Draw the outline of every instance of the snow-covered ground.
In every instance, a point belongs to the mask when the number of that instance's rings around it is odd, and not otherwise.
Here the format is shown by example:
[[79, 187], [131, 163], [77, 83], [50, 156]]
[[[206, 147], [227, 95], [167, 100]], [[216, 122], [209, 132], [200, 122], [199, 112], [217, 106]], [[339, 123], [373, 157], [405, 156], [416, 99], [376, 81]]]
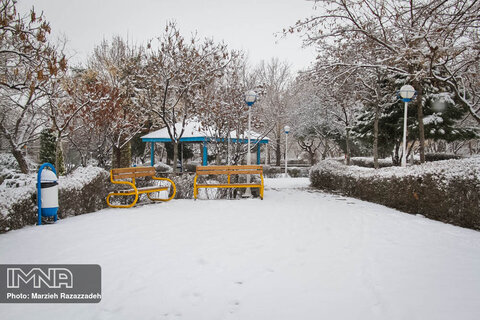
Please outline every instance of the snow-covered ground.
[[176, 200], [166, 203], [147, 205], [124, 210], [111, 209], [66, 219], [53, 225], [30, 227], [0, 235], [0, 263], [65, 263], [83, 263], [100, 264], [102, 268], [102, 301], [98, 304], [0, 304], [0, 319], [250, 319], [390, 319], [480, 319], [480, 233], [403, 213], [378, 205], [308, 189], [308, 179], [266, 179], [265, 200], [252, 199], [232, 200]]

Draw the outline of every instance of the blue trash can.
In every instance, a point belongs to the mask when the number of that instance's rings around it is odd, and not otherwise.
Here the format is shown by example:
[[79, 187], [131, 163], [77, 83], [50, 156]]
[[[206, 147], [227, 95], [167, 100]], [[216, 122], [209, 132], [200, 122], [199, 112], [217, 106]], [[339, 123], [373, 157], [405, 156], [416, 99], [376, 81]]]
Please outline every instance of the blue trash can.
[[[53, 165], [46, 163], [41, 166], [38, 173], [37, 191], [38, 213], [38, 225], [41, 225], [41, 217], [53, 217], [54, 221], [57, 221], [57, 216], [59, 204], [58, 203], [58, 179]], [[48, 165], [52, 170], [42, 170]]]

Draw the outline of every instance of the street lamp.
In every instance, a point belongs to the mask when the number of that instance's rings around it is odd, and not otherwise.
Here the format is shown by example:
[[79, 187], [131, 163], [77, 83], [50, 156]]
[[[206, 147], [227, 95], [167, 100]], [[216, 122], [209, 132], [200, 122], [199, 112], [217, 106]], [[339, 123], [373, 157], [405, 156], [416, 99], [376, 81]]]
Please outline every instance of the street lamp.
[[289, 177], [288, 176], [288, 170], [287, 172], [288, 164], [288, 159], [287, 155], [288, 151], [288, 134], [290, 130], [290, 128], [288, 125], [284, 127], [285, 135], [286, 133], [285, 140], [285, 178]]
[[403, 86], [402, 86], [399, 92], [402, 102], [403, 100], [405, 104], [404, 111], [404, 120], [403, 141], [403, 152], [401, 164], [402, 167], [406, 167], [406, 147], [407, 125], [407, 120], [408, 102], [410, 102], [414, 96], [415, 96], [416, 92], [413, 86], [409, 85], [405, 85]]
[[[245, 101], [248, 107], [248, 125], [247, 140], [248, 138], [247, 147], [247, 165], [251, 165], [251, 149], [250, 144], [251, 144], [250, 140], [251, 132], [251, 108], [256, 101], [257, 99], [257, 95], [255, 91], [251, 90], [245, 93]], [[251, 197], [251, 192], [250, 188], [247, 188], [245, 194], [246, 197]], [[247, 183], [250, 183], [250, 175], [247, 175]]]

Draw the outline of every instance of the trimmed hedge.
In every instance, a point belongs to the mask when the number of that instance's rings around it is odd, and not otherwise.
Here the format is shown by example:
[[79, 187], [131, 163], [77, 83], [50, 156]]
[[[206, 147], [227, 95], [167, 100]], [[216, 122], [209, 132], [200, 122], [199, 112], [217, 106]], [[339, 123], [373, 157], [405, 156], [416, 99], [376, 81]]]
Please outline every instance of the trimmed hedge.
[[420, 214], [428, 218], [463, 227], [480, 230], [480, 157], [466, 159], [441, 161], [404, 168], [385, 168], [377, 170], [352, 166], [347, 166], [331, 160], [322, 161], [310, 171], [310, 179], [313, 187], [329, 191], [339, 192], [345, 195], [380, 204], [413, 214]]
[[[265, 177], [270, 178], [283, 177], [285, 171], [284, 167], [280, 167], [265, 165], [263, 165], [264, 178]], [[308, 177], [310, 168], [306, 167], [295, 167], [291, 166], [293, 167], [287, 167], [288, 173], [289, 176], [293, 178], [302, 177]]]
[[[95, 167], [80, 167], [70, 175], [65, 177], [61, 177], [59, 183], [59, 206], [58, 217], [62, 219], [68, 216], [74, 216], [97, 211], [106, 207], [105, 197], [109, 190], [109, 173], [101, 168]], [[17, 188], [7, 188], [2, 195], [3, 203], [0, 204], [0, 210], [2, 210], [2, 214], [0, 214], [0, 234], [10, 230], [19, 229], [27, 225], [33, 225], [37, 224], [36, 181], [31, 179], [34, 177], [28, 176], [26, 178], [27, 185]]]

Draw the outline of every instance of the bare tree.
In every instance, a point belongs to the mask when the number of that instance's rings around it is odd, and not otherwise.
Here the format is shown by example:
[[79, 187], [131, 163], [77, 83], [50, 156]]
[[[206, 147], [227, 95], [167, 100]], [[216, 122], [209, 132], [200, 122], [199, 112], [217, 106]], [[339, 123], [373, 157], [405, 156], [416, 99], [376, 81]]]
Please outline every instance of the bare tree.
[[[463, 0], [397, 1], [355, 0], [350, 1], [340, 0], [315, 1], [318, 7], [322, 7], [320, 14], [299, 22], [286, 32], [304, 32], [306, 44], [316, 45], [320, 51], [326, 52], [333, 47], [343, 53], [352, 49], [360, 51], [366, 48], [370, 55], [364, 55], [364, 58], [349, 61], [332, 59], [325, 65], [317, 65], [317, 71], [321, 72], [331, 67], [343, 67], [353, 70], [361, 68], [377, 68], [402, 76], [416, 88], [418, 95], [416, 99], [421, 162], [424, 161], [425, 142], [423, 124], [423, 86], [426, 81], [433, 77], [432, 73], [439, 77], [445, 71], [445, 67], [465, 49], [466, 34], [478, 31], [478, 14], [480, 6], [479, 1]], [[451, 75], [443, 78], [454, 85], [459, 80], [453, 76], [455, 72], [451, 71]], [[468, 101], [471, 111], [476, 114], [475, 101]], [[458, 85], [460, 95], [465, 91], [466, 86]]]
[[216, 44], [212, 39], [206, 39], [201, 42], [194, 36], [187, 41], [181, 34], [175, 23], [168, 23], [164, 34], [158, 38], [158, 48], [153, 49], [153, 42], [148, 45], [149, 51], [146, 57], [145, 77], [143, 86], [150, 110], [153, 115], [153, 120], [157, 125], [166, 127], [173, 144], [174, 156], [174, 172], [176, 172], [176, 164], [178, 157], [178, 143], [183, 134], [188, 120], [195, 116], [200, 105], [200, 91], [217, 78], [221, 77], [230, 60], [230, 56], [224, 44]]
[[263, 123], [270, 127], [271, 132], [270, 135], [273, 139], [276, 158], [276, 165], [280, 167], [281, 153], [281, 140], [283, 129], [287, 122], [292, 99], [294, 95], [292, 85], [293, 79], [291, 74], [289, 65], [285, 62], [280, 62], [277, 58], [273, 58], [267, 63], [263, 61], [256, 70], [259, 84], [262, 89], [262, 95], [257, 107], [259, 110]]
[[22, 152], [22, 148], [38, 138], [41, 128], [47, 120], [43, 112], [48, 99], [48, 93], [46, 89], [48, 83], [67, 67], [65, 56], [49, 43], [47, 37], [51, 30], [49, 24], [44, 19], [43, 15], [39, 15], [32, 9], [29, 15], [22, 16], [17, 13], [14, 0], [1, 0], [0, 5], [0, 56], [0, 71], [2, 75], [0, 79], [0, 132], [9, 142], [12, 153], [16, 159], [22, 172], [28, 173], [28, 165]]
[[80, 82], [77, 86], [80, 90], [71, 90], [77, 108], [85, 104], [88, 106], [82, 113], [83, 118], [94, 123], [108, 133], [107, 138], [110, 142], [112, 147], [112, 167], [125, 167], [131, 165], [131, 154], [130, 141], [146, 126], [148, 117], [143, 111], [145, 107], [145, 94], [139, 87], [143, 78], [141, 74], [144, 54], [143, 48], [129, 45], [121, 37], [114, 37], [111, 42], [104, 41], [94, 49], [94, 54], [89, 58], [88, 69], [84, 76], [79, 78]]

